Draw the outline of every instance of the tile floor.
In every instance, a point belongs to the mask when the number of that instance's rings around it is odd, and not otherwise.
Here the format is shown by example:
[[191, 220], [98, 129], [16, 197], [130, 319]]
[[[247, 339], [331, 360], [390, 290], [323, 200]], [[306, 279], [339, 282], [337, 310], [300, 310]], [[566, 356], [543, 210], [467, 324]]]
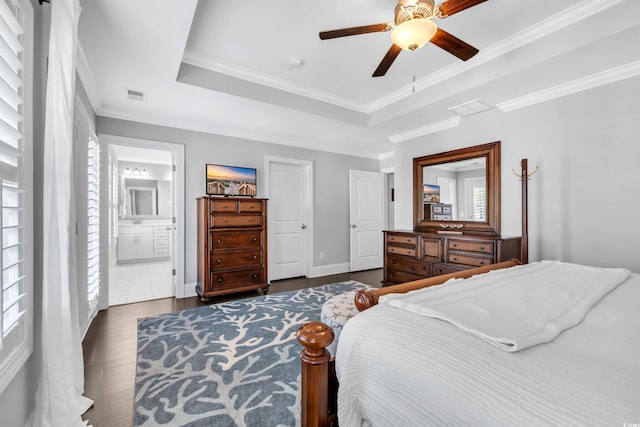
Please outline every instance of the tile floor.
[[119, 264], [115, 264], [110, 268], [109, 277], [109, 306], [138, 302], [174, 296], [173, 295], [171, 269], [171, 265], [170, 261], [152, 261], [147, 262]]

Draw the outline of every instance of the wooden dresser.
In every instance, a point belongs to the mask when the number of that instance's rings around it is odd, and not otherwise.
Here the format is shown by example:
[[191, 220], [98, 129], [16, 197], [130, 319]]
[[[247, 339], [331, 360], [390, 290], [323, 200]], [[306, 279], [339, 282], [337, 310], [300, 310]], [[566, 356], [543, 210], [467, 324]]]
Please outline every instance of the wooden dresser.
[[270, 287], [267, 281], [267, 200], [255, 198], [215, 197], [206, 197], [197, 198], [197, 281], [196, 292], [204, 300], [217, 295], [261, 289], [266, 293]]
[[385, 251], [383, 285], [390, 285], [453, 272], [480, 266], [492, 264], [513, 258], [520, 259], [521, 237], [495, 237], [460, 235], [453, 235], [430, 233], [421, 233], [410, 231], [384, 231], [384, 241]]

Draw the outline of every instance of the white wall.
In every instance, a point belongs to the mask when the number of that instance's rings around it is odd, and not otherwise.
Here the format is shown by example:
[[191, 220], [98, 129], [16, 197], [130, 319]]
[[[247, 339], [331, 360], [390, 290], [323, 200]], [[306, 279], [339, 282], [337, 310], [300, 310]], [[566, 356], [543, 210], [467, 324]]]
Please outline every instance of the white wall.
[[[185, 144], [186, 179], [185, 198], [185, 284], [194, 284], [196, 280], [196, 198], [205, 195], [205, 164], [210, 163], [257, 168], [258, 196], [264, 195], [264, 155], [314, 161], [314, 254], [313, 265], [317, 267], [349, 264], [349, 169], [379, 171], [379, 161], [376, 160], [312, 150], [183, 130], [109, 118], [98, 116], [97, 121], [97, 133], [152, 140]], [[319, 252], [324, 252], [325, 258], [320, 261]]]
[[493, 141], [501, 140], [502, 231], [503, 235], [520, 235], [520, 183], [510, 169], [520, 170], [520, 159], [527, 157], [531, 171], [538, 165], [540, 170], [529, 183], [529, 228], [531, 260], [552, 259], [603, 266], [621, 266], [640, 273], [640, 222], [637, 217], [640, 210], [640, 180], [638, 173], [640, 154], [640, 77], [635, 77], [579, 93], [506, 113], [496, 109], [462, 119], [461, 126], [397, 145], [395, 162], [396, 228], [412, 228], [412, 158]]

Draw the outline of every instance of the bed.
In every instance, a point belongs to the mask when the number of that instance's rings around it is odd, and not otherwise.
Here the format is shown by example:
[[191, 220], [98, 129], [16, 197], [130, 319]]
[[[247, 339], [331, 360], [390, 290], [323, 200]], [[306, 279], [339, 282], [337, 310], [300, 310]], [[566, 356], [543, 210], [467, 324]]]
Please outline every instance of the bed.
[[[305, 326], [298, 336], [305, 349], [301, 355], [303, 372], [302, 399], [302, 426], [326, 426], [339, 424], [343, 427], [358, 426], [579, 426], [622, 426], [640, 422], [640, 275], [631, 274], [611, 289], [606, 289], [576, 325], [563, 331], [555, 331], [553, 339], [514, 351], [508, 351], [450, 322], [401, 309], [388, 294], [403, 293], [445, 282], [456, 276], [467, 277], [492, 270], [504, 269], [510, 274], [522, 267], [515, 261], [360, 293], [355, 297], [359, 307], [365, 310], [347, 322], [340, 336], [335, 364], [323, 350], [333, 337], [331, 329], [317, 322]], [[461, 284], [456, 283], [444, 285], [452, 289]], [[439, 285], [427, 291], [442, 289]]]

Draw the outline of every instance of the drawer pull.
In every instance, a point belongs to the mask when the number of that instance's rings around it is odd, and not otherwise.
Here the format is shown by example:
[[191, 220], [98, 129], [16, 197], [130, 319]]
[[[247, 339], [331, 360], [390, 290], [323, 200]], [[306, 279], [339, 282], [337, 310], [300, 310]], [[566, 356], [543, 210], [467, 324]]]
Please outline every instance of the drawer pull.
[[393, 278], [394, 276], [395, 278], [395, 274], [393, 273], [392, 272], [389, 276]]
[[485, 261], [480, 261], [480, 265], [485, 265]]
[[456, 245], [455, 243], [451, 245], [455, 248], [457, 248], [457, 244]]
[[257, 255], [253, 255], [253, 258], [254, 260], [257, 259]]
[[219, 257], [216, 261], [217, 263], [221, 263], [222, 261], [221, 257], [220, 259]]
[[457, 257], [453, 257], [452, 259], [453, 261], [457, 261], [459, 259]]
[[257, 238], [255, 236], [252, 240], [253, 242], [257, 242]]
[[481, 246], [480, 249], [480, 251], [484, 251], [485, 250], [484, 246]]
[[442, 274], [443, 273], [442, 269], [438, 269], [435, 271], [439, 274]]
[[254, 278], [257, 278], [257, 274], [253, 274], [252, 277], [252, 278], [256, 279]]
[[395, 264], [395, 260], [390, 260], [390, 264]]
[[219, 279], [218, 277], [216, 281], [219, 283], [222, 283], [222, 279], [223, 280], [220, 276]]
[[221, 243], [221, 239], [217, 239], [216, 243], [219, 244]]
[[421, 268], [421, 270], [426, 270], [426, 266], [422, 265]]

